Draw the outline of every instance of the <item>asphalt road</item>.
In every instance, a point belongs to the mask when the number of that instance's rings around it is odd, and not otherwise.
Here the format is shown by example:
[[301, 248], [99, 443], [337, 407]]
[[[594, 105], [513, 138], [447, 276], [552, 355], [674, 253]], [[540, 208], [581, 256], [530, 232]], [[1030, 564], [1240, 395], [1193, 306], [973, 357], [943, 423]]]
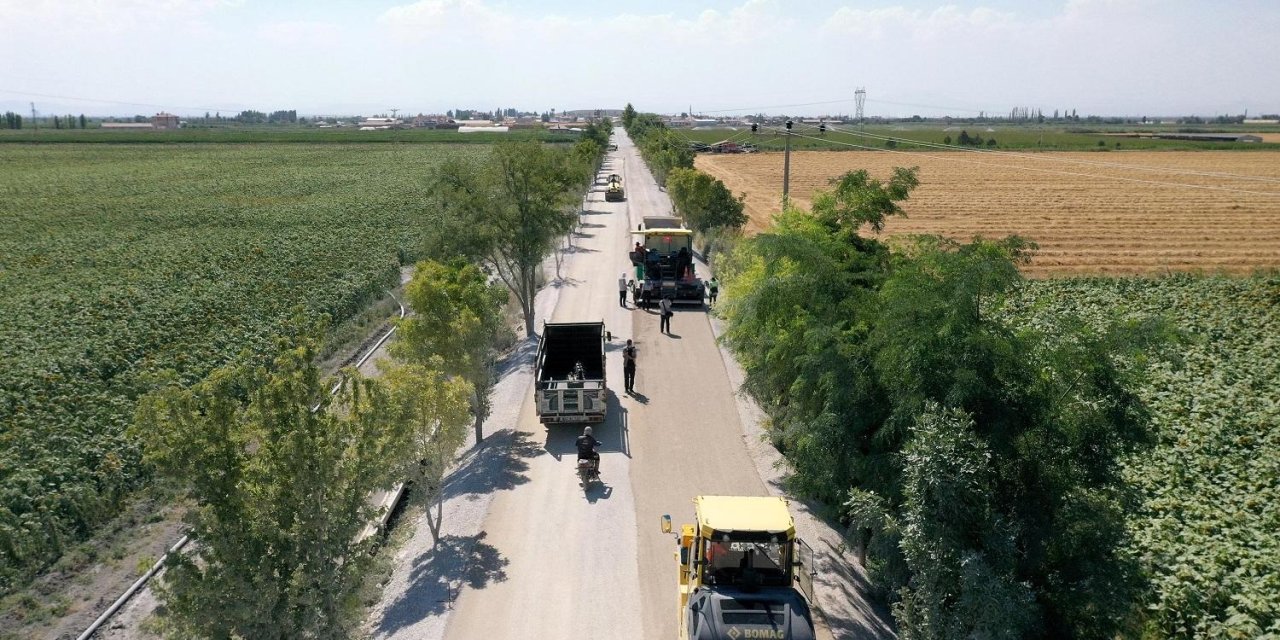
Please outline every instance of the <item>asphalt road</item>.
[[[538, 295], [539, 315], [557, 321], [604, 321], [612, 335], [606, 369], [612, 400], [608, 421], [594, 430], [603, 443], [601, 469], [603, 485], [584, 491], [576, 481], [574, 443], [579, 426], [542, 427], [533, 412], [530, 363], [533, 341], [527, 340], [496, 388], [490, 438], [468, 452], [446, 485], [444, 543], [434, 549], [422, 523], [401, 551], [381, 601], [371, 616], [371, 637], [393, 639], [584, 639], [675, 638], [677, 634], [675, 542], [658, 528], [661, 515], [670, 514], [676, 524], [693, 520], [693, 496], [706, 494], [767, 495], [779, 492], [775, 453], [758, 439], [758, 426], [749, 418], [744, 431], [743, 403], [734, 393], [740, 370], [730, 371], [716, 342], [709, 316], [702, 307], [677, 307], [669, 336], [659, 332], [656, 313], [618, 305], [617, 280], [621, 272], [631, 273], [627, 253], [641, 217], [671, 212], [669, 197], [657, 187], [630, 140], [620, 129], [614, 131], [619, 150], [609, 154], [601, 175], [622, 174], [627, 198], [619, 204], [603, 201], [603, 179], [590, 192], [572, 252], [558, 279]], [[819, 620], [819, 637], [890, 637], [879, 613], [862, 600], [861, 573], [848, 560], [839, 536], [796, 502], [797, 526], [831, 567], [824, 605], [835, 613], [830, 626]], [[622, 394], [621, 347], [629, 337], [639, 345], [636, 395]]]
[[[615, 338], [608, 353], [607, 374], [615, 398], [608, 422], [596, 430], [602, 441], [602, 488], [580, 490], [574, 471], [573, 441], [580, 429], [572, 426], [541, 427], [527, 398], [518, 423], [529, 439], [543, 444], [543, 452], [527, 461], [529, 481], [495, 498], [485, 522], [486, 541], [508, 560], [503, 581], [461, 593], [447, 628], [446, 638], [670, 638], [676, 636], [674, 541], [659, 531], [659, 517], [669, 512], [678, 522], [692, 519], [692, 498], [699, 494], [768, 495], [744, 446], [732, 389], [704, 309], [677, 309], [670, 336], [659, 333], [657, 314], [617, 305], [617, 277], [629, 268], [630, 233], [644, 216], [670, 212], [670, 201], [649, 176], [630, 140], [618, 132], [618, 152], [610, 154], [603, 172], [622, 174], [627, 198], [623, 203], [604, 203], [601, 191], [593, 192], [577, 244], [578, 250], [553, 315], [555, 321], [603, 320]], [[630, 336], [639, 349], [636, 396], [621, 395], [621, 343]]]

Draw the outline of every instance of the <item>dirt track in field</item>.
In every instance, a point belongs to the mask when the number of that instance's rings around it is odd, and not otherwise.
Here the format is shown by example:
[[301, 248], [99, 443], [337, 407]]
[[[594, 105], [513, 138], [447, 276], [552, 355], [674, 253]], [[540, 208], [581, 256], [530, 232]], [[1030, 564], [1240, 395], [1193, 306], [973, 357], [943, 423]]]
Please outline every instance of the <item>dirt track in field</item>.
[[[939, 234], [964, 240], [978, 234], [988, 238], [1016, 234], [1038, 243], [1039, 249], [1025, 272], [1032, 276], [1096, 274], [1137, 274], [1183, 271], [1249, 273], [1256, 269], [1280, 268], [1280, 154], [1265, 152], [1153, 152], [988, 154], [945, 152], [927, 154], [805, 151], [792, 153], [791, 196], [806, 208], [814, 191], [845, 171], [866, 168], [877, 178], [888, 179], [894, 166], [919, 166], [920, 185], [903, 207], [909, 217], [891, 219], [884, 230], [886, 235]], [[699, 155], [696, 165], [724, 182], [735, 193], [746, 192], [751, 233], [763, 230], [780, 207], [783, 157], [779, 152], [741, 155]]]

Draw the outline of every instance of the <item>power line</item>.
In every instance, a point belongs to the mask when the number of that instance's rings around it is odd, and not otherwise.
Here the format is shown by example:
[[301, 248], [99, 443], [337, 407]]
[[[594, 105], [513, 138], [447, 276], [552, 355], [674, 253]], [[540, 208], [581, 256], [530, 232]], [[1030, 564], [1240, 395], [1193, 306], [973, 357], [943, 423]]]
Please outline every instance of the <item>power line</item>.
[[709, 110], [701, 110], [702, 113], [716, 113], [735, 112], [758, 111], [767, 109], [790, 108], [794, 107], [813, 106], [854, 102], [853, 99], [845, 99], [815, 102], [749, 107]]
[[178, 109], [194, 111], [238, 111], [234, 108], [222, 107], [204, 107], [173, 105], [162, 105], [158, 104], [78, 97], [22, 91], [0, 88], [0, 93], [5, 93], [17, 95], [84, 102], [121, 105], [128, 106], [141, 106], [162, 109]]
[[[700, 110], [701, 113], [714, 113], [747, 112], [786, 108], [852, 103], [858, 103], [857, 99], [844, 98], [832, 100], [787, 104], [705, 110]], [[961, 112], [979, 114], [993, 114], [997, 112], [997, 108], [987, 109], [977, 109], [965, 107], [934, 105], [866, 98], [863, 88], [863, 101], [876, 104], [922, 108], [931, 109], [948, 112]]]
[[947, 157], [909, 150], [887, 149], [809, 136], [792, 132], [794, 136], [813, 140], [826, 142], [873, 151], [910, 154], [941, 160], [949, 160], [994, 167], [1020, 170], [1041, 173], [1079, 177], [1097, 178], [1161, 186], [1209, 190], [1276, 197], [1280, 196], [1280, 192], [1271, 192], [1255, 191], [1210, 185], [1198, 185], [1183, 183], [1148, 180], [1103, 174], [1085, 173], [986, 162], [956, 157]]
[[899, 102], [876, 99], [871, 99], [870, 102], [898, 106], [902, 106], [932, 109], [944, 111], [955, 111], [981, 114], [990, 112], [994, 113], [994, 110], [966, 108], [960, 107], [932, 105], [904, 102]]

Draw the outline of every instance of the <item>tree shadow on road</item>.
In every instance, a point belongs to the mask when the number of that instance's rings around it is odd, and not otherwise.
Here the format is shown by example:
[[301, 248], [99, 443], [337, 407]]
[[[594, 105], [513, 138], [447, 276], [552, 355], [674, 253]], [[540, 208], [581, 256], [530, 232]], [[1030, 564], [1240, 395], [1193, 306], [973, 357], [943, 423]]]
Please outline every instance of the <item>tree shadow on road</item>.
[[531, 367], [534, 356], [537, 351], [538, 341], [536, 337], [522, 339], [495, 364], [495, 375], [500, 378], [509, 374], [522, 367]]
[[527, 433], [508, 429], [491, 434], [479, 448], [473, 450], [464, 457], [457, 469], [450, 474], [443, 488], [443, 494], [445, 501], [462, 495], [474, 500], [498, 490], [508, 490], [530, 481], [525, 472], [530, 468], [526, 459], [540, 455], [542, 448], [530, 440]]
[[[555, 288], [575, 287], [585, 282], [581, 280], [569, 277], [561, 277], [553, 279], [548, 285]], [[566, 253], [578, 252], [578, 249], [567, 249]]]
[[507, 579], [505, 569], [511, 562], [494, 547], [485, 542], [486, 532], [482, 531], [473, 536], [445, 535], [435, 548], [414, 559], [408, 588], [386, 611], [376, 630], [377, 635], [386, 635], [416, 623], [429, 616], [439, 615], [452, 606], [463, 588], [481, 589], [493, 582], [501, 582]]

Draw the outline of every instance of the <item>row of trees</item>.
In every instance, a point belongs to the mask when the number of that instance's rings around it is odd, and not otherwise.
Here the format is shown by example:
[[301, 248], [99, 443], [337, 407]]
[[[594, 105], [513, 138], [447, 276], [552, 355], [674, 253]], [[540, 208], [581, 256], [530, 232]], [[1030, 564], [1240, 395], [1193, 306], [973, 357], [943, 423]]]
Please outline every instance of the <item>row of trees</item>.
[[141, 400], [132, 432], [143, 444], [147, 462], [160, 474], [186, 487], [195, 504], [190, 519], [194, 553], [172, 557], [159, 592], [166, 606], [165, 631], [174, 638], [333, 638], [354, 635], [364, 612], [359, 596], [374, 558], [375, 539], [360, 535], [376, 514], [367, 496], [408, 479], [412, 498], [424, 507], [429, 527], [438, 545], [443, 511], [443, 479], [471, 424], [480, 441], [493, 381], [494, 346], [508, 332], [504, 311], [509, 295], [519, 299], [528, 333], [533, 334], [533, 302], [541, 261], [576, 220], [574, 193], [589, 183], [603, 156], [610, 125], [595, 122], [571, 150], [534, 142], [502, 143], [482, 162], [455, 160], [441, 165], [430, 178], [432, 202], [443, 213], [430, 254], [441, 259], [419, 263], [405, 293], [412, 314], [404, 320], [380, 378], [368, 378], [346, 369], [333, 396], [315, 364], [324, 325], [297, 318], [274, 358], [255, 361], [247, 355], [191, 387], [170, 386]]
[[[82, 114], [78, 116], [68, 114], [64, 116], [53, 116], [47, 120], [54, 129], [84, 129], [88, 128], [88, 120], [86, 116]], [[3, 128], [8, 129], [22, 129], [24, 125], [24, 120], [23, 115], [10, 111], [4, 113], [3, 118]]]
[[[979, 135], [969, 135], [966, 130], [962, 130], [957, 139], [956, 144], [963, 146], [972, 146], [979, 147], [985, 145], [991, 147], [998, 146], [995, 137], [985, 140]], [[952, 145], [952, 140], [949, 135], [944, 138], [944, 144]]]
[[676, 168], [669, 172], [667, 182], [668, 192], [676, 209], [691, 229], [704, 234], [718, 228], [738, 230], [746, 224], [748, 217], [744, 211], [745, 194], [735, 197], [722, 181], [696, 169]]
[[874, 236], [918, 184], [916, 170], [899, 168], [883, 183], [863, 171], [847, 173], [814, 197], [811, 212], [788, 206], [771, 230], [743, 241], [720, 268], [727, 283], [726, 339], [746, 369], [746, 386], [770, 413], [775, 438], [793, 465], [796, 490], [842, 508], [852, 537], [883, 596], [890, 599], [902, 638], [1112, 637], [1130, 629], [1140, 587], [1133, 561], [1116, 551], [1126, 536], [1124, 515], [1130, 504], [1116, 461], [1150, 442], [1146, 408], [1133, 393], [1137, 357], [1164, 337], [1159, 324], [1117, 323], [1101, 334], [1067, 318], [1056, 327], [1013, 327], [998, 314], [1002, 301], [1021, 283], [1017, 268], [1035, 247], [1017, 238], [963, 243], [927, 236], [894, 251]]
[[[236, 122], [247, 124], [275, 124], [294, 123], [298, 122], [298, 118], [296, 110], [279, 110], [269, 113], [253, 110], [245, 110], [236, 115], [233, 119]], [[206, 113], [205, 119], [208, 120], [208, 114]]]
[[559, 240], [576, 225], [580, 192], [592, 182], [608, 143], [611, 127], [607, 120], [588, 124], [581, 140], [568, 150], [534, 142], [499, 143], [485, 160], [451, 159], [441, 164], [431, 177], [431, 201], [444, 215], [434, 233], [432, 251], [441, 255], [454, 255], [483, 266], [487, 272], [506, 285], [521, 308], [526, 335], [534, 335], [534, 298], [540, 284], [542, 260], [550, 254]]
[[643, 158], [659, 184], [666, 186], [668, 175], [672, 170], [680, 168], [693, 169], [694, 152], [690, 150], [686, 141], [677, 133], [667, 128], [658, 115], [649, 113], [638, 113], [629, 103], [623, 111], [622, 122], [628, 134], [638, 147]]
[[88, 122], [86, 116], [82, 114], [77, 117], [69, 114], [64, 116], [52, 116], [53, 129], [76, 129], [77, 127], [81, 129], [86, 129]]
[[749, 221], [744, 209], [745, 194], [735, 197], [722, 181], [692, 167], [694, 154], [680, 135], [666, 128], [657, 114], [640, 114], [629, 103], [623, 111], [622, 119], [624, 126], [641, 151], [642, 156], [658, 181], [666, 186], [676, 211], [690, 228], [698, 232], [709, 244], [715, 244], [712, 239], [724, 234], [735, 234]]
[[533, 112], [523, 112], [514, 108], [499, 108], [489, 112], [470, 109], [464, 109], [448, 110], [446, 114], [448, 117], [461, 120], [470, 119], [479, 119], [500, 120], [506, 117], [510, 117], [514, 118], [523, 115], [537, 115]]

